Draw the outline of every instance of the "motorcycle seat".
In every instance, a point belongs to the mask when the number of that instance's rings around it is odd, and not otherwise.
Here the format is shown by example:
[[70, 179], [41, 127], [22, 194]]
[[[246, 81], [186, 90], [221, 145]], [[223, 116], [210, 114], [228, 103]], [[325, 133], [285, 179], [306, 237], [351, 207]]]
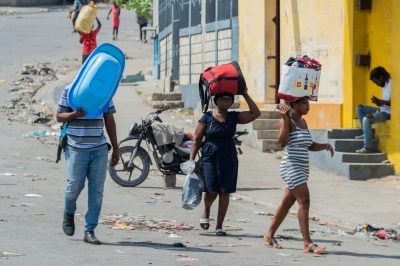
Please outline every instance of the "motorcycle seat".
[[175, 145], [175, 148], [182, 152], [189, 154], [190, 154], [191, 148], [189, 147], [182, 147], [178, 145]]

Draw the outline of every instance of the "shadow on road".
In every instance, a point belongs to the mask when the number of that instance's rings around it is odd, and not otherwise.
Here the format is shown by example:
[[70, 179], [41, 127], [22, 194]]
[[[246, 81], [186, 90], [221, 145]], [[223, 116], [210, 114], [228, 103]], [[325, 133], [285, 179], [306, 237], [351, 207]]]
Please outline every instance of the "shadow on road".
[[371, 254], [365, 253], [361, 253], [346, 251], [329, 251], [328, 255], [348, 256], [361, 257], [367, 258], [386, 259], [392, 259], [399, 260], [400, 258], [400, 256], [398, 255], [389, 255], [377, 254], [369, 253]]
[[262, 191], [266, 190], [264, 191], [273, 190], [281, 190], [281, 188], [277, 188], [271, 187], [273, 188], [268, 187], [264, 188], [256, 187], [258, 188], [237, 188], [237, 191]]
[[118, 246], [122, 246], [143, 247], [147, 247], [157, 249], [180, 251], [184, 250], [188, 252], [198, 252], [217, 253], [231, 253], [227, 251], [222, 251], [210, 249], [195, 247], [182, 246], [174, 244], [170, 244], [160, 243], [150, 241], [138, 242], [124, 241], [120, 241], [122, 242], [118, 242], [112, 243], [102, 242], [102, 245]]

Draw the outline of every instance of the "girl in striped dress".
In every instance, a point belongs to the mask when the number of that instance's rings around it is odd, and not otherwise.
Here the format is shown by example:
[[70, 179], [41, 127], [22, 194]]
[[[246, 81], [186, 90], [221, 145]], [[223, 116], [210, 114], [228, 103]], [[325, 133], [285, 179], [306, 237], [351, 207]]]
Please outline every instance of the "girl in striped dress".
[[280, 126], [278, 139], [281, 146], [285, 148], [280, 167], [280, 173], [282, 178], [286, 185], [284, 192], [282, 201], [275, 214], [272, 222], [264, 236], [264, 240], [268, 246], [275, 248], [282, 248], [278, 243], [274, 236], [276, 231], [287, 215], [290, 209], [297, 200], [299, 208], [298, 211], [298, 219], [304, 243], [304, 252], [310, 252], [320, 254], [325, 252], [325, 248], [317, 245], [312, 242], [309, 232], [309, 216], [310, 198], [307, 183], [309, 175], [309, 158], [308, 151], [319, 151], [326, 150], [330, 152], [332, 157], [334, 152], [330, 144], [327, 143], [323, 144], [313, 142], [312, 138], [308, 129], [306, 121], [301, 117], [309, 112], [309, 103], [307, 97], [301, 97], [290, 103], [291, 111], [288, 105], [278, 105], [281, 116]]

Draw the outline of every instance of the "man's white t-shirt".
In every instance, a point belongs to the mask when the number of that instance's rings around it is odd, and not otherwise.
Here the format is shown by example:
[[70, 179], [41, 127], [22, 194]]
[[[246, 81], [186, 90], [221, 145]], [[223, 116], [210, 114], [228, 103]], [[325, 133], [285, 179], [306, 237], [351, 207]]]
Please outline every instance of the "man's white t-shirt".
[[[389, 101], [390, 101], [391, 97], [391, 80], [389, 79], [382, 88], [382, 100]], [[391, 113], [390, 106], [384, 105], [380, 106], [380, 112], [385, 112], [389, 114]]]

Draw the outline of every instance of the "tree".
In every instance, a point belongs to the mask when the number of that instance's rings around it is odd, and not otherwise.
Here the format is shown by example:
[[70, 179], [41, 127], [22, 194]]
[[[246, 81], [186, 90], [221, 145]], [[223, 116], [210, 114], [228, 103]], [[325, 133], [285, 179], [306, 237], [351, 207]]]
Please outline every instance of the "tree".
[[136, 13], [138, 17], [140, 16], [148, 18], [152, 18], [152, 0], [117, 0], [118, 4], [125, 8], [129, 10], [135, 10]]

